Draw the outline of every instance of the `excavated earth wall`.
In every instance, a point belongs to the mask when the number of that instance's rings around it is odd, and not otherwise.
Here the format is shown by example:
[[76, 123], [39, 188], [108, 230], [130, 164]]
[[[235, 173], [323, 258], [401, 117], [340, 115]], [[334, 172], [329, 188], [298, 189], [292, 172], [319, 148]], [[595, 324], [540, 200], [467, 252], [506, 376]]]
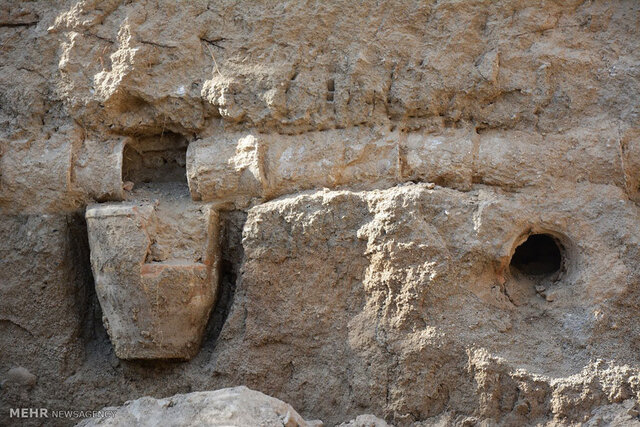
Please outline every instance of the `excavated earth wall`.
[[[165, 398], [175, 394], [244, 385], [289, 403], [306, 419], [321, 419], [330, 426], [370, 413], [397, 425], [514, 425], [639, 422], [640, 369], [640, 3], [632, 0], [306, 1], [32, 1], [0, 0], [0, 424], [10, 423], [10, 407], [95, 410], [143, 396]], [[78, 420], [48, 420], [65, 426]]]

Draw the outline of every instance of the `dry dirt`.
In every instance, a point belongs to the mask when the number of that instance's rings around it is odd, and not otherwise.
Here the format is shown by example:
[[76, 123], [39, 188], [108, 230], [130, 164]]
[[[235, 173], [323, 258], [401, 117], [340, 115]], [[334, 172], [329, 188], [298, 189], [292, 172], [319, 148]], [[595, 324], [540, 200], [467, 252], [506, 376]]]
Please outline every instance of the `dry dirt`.
[[[0, 0], [0, 424], [13, 424], [10, 407], [94, 410], [147, 396], [136, 404], [150, 411], [174, 395], [187, 415], [209, 398], [187, 393], [248, 386], [214, 393], [263, 393], [289, 403], [303, 421], [320, 419], [327, 425], [442, 425], [640, 425], [640, 121], [640, 3], [634, 0], [328, 1], [324, 2], [95, 0], [37, 1]], [[24, 425], [72, 425], [79, 419], [26, 419]], [[286, 404], [251, 394], [267, 408]]]

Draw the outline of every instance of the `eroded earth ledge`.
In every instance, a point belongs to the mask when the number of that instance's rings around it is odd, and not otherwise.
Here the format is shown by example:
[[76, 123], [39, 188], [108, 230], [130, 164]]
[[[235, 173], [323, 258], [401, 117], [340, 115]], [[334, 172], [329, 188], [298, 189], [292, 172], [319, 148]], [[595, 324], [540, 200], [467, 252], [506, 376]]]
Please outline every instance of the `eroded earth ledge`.
[[[0, 425], [15, 423], [10, 408], [88, 409], [118, 408], [116, 418], [85, 420], [82, 425], [187, 424], [386, 426], [469, 425], [636, 425], [640, 423], [640, 52], [640, 3], [633, 1], [333, 1], [319, 2], [65, 0], [60, 2], [0, 0]], [[55, 425], [74, 425], [80, 418], [47, 420]], [[21, 419], [29, 425], [42, 425], [43, 419]]]

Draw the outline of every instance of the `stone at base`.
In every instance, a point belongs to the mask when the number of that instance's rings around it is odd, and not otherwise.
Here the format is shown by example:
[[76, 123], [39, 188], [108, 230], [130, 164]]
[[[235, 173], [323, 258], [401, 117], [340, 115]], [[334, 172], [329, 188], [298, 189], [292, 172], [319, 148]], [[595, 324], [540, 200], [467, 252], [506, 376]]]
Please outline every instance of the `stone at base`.
[[282, 401], [246, 387], [242, 386], [214, 391], [179, 394], [168, 398], [160, 399], [145, 397], [129, 402], [118, 408], [104, 408], [105, 412], [117, 411], [113, 417], [86, 419], [77, 425], [82, 427], [97, 426], [155, 426], [159, 425], [202, 426], [270, 426], [301, 427], [322, 426], [317, 421], [307, 422], [289, 405]]

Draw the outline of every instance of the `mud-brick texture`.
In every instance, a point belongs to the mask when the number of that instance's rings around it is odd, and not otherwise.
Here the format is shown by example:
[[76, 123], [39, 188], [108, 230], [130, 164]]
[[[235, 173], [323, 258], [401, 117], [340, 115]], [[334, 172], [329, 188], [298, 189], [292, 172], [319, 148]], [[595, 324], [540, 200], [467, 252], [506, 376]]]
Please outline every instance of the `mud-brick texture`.
[[[0, 219], [0, 313], [0, 335], [3, 341], [0, 350], [0, 425], [8, 414], [8, 407], [29, 406], [40, 407], [44, 401], [51, 405], [63, 405], [69, 397], [60, 385], [73, 373], [85, 356], [81, 338], [87, 318], [88, 302], [92, 288], [88, 247], [83, 217], [70, 215], [0, 216]], [[21, 367], [29, 371], [28, 382], [8, 375], [10, 370]], [[58, 393], [52, 394], [51, 389], [57, 389]]]
[[[243, 244], [236, 237], [244, 221], [232, 221], [228, 254], [224, 254], [224, 302], [209, 323], [201, 351], [187, 362], [118, 360], [98, 315], [81, 323], [94, 331], [83, 340], [86, 359], [72, 370], [61, 369], [49, 354], [14, 339], [15, 332], [0, 334], [1, 351], [21, 356], [2, 357], [1, 381], [19, 378], [35, 387], [13, 395], [16, 403], [100, 408], [149, 394], [156, 397], [244, 384], [290, 402], [303, 416], [338, 423], [368, 411], [401, 425], [433, 420], [446, 424], [505, 424], [609, 422], [618, 409], [634, 418], [639, 348], [638, 226], [640, 194], [640, 54], [638, 47], [639, 2], [635, 0], [590, 1], [572, 0], [426, 1], [422, 0], [290, 2], [138, 0], [0, 1], [0, 215], [60, 215], [84, 211], [89, 203], [130, 200], [141, 186], [123, 154], [127, 147], [150, 148], [157, 141], [175, 141], [175, 159], [141, 149], [142, 164], [160, 168], [158, 159], [175, 160], [176, 179], [184, 167], [191, 198], [234, 210], [229, 217], [242, 218], [251, 207]], [[8, 219], [0, 240], [3, 253], [13, 254], [17, 245], [32, 245], [19, 260], [32, 277], [3, 268], [3, 285], [13, 289], [2, 302], [3, 312], [27, 323], [42, 322], [53, 336], [68, 336], [76, 309], [99, 308], [98, 301], [70, 306], [58, 293], [39, 306], [24, 303], [61, 263], [68, 290], [80, 265], [53, 236], [31, 241]], [[515, 242], [544, 229], [563, 234], [568, 270], [556, 283], [526, 283], [510, 277], [509, 260]], [[191, 257], [188, 244], [201, 236], [175, 216], [149, 250], [147, 264]], [[393, 187], [411, 182], [436, 183], [432, 193]], [[311, 194], [325, 187], [347, 191], [344, 196]], [[387, 189], [381, 199], [352, 191]], [[169, 178], [160, 170], [145, 170], [145, 179]], [[46, 372], [65, 379], [43, 383]], [[40, 256], [40, 244], [57, 256]]]
[[[280, 198], [250, 209], [244, 232], [245, 259], [232, 311], [223, 332], [214, 371], [228, 382], [245, 384], [291, 402], [305, 417], [310, 414], [331, 424], [368, 411], [403, 426], [450, 411], [458, 417], [490, 418], [505, 425], [525, 425], [551, 419], [582, 421], [597, 407], [639, 397], [638, 367], [639, 330], [636, 322], [624, 320], [626, 310], [639, 306], [637, 260], [640, 250], [638, 207], [615, 185], [576, 184], [558, 188], [552, 193], [530, 187], [515, 194], [480, 185], [468, 193], [424, 184], [411, 184], [382, 191], [322, 191]], [[509, 258], [525, 234], [548, 229], [563, 237], [566, 269], [554, 280], [522, 280], [509, 269]]]

